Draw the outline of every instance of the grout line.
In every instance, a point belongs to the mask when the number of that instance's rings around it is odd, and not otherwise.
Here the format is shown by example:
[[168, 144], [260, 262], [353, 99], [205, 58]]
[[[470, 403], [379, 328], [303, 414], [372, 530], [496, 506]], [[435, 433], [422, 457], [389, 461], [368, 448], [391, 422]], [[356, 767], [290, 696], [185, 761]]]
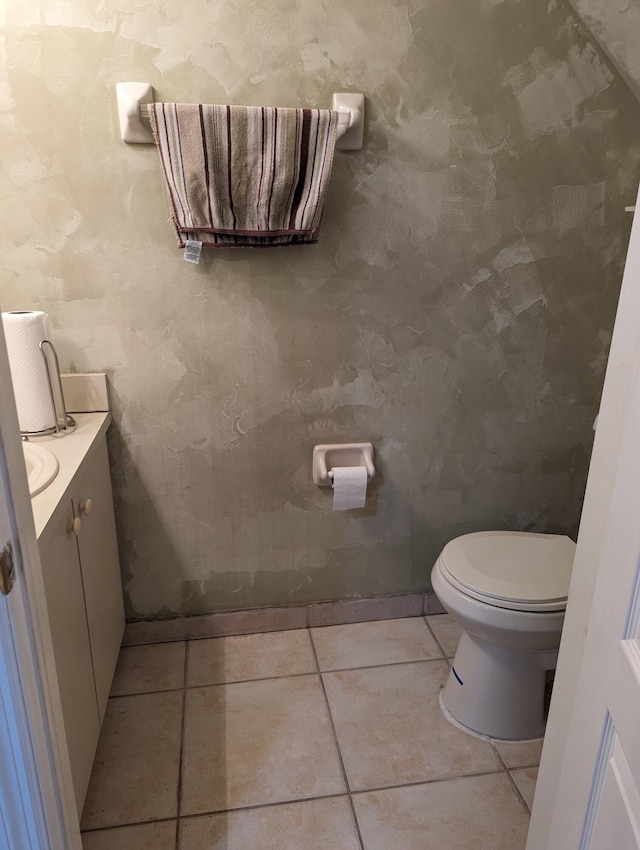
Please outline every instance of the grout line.
[[513, 766], [508, 766], [504, 758], [498, 750], [498, 745], [503, 744], [516, 746], [527, 743], [532, 743], [529, 741], [522, 741], [503, 739], [487, 739], [487, 741], [491, 746], [498, 758], [504, 770], [508, 771], [524, 769], [529, 769], [539, 767], [540, 763], [540, 759], [536, 760], [532, 763], [526, 763]]
[[[335, 600], [331, 602], [316, 602], [292, 607], [296, 608], [305, 607], [303, 622], [294, 626], [282, 624], [276, 628], [264, 627], [250, 631], [246, 630], [199, 634], [190, 635], [187, 628], [180, 634], [162, 638], [157, 636], [152, 641], [147, 637], [141, 636], [130, 639], [121, 645], [122, 649], [132, 647], [172, 643], [191, 640], [205, 640], [229, 637], [237, 637], [285, 631], [301, 630], [307, 628], [321, 628], [354, 624], [364, 622], [383, 622], [390, 619], [411, 619], [427, 616], [436, 616], [438, 612], [427, 614], [425, 610], [426, 598], [431, 595], [421, 591], [377, 597], [366, 597], [354, 600], [347, 599]], [[364, 619], [346, 620], [340, 618], [334, 622], [311, 624], [312, 609], [318, 606], [354, 601], [390, 601], [408, 596], [423, 596], [419, 613], [406, 613], [398, 612], [393, 616], [370, 616]], [[231, 614], [244, 614], [258, 610], [271, 610], [289, 606], [267, 606], [267, 609], [244, 609], [213, 612], [208, 615], [197, 614], [193, 616], [213, 616]], [[183, 617], [174, 617], [167, 620], [134, 620], [127, 622], [125, 626], [135, 626], [142, 623], [150, 625], [188, 619]]]
[[344, 622], [316, 625], [302, 625], [292, 628], [272, 629], [265, 631], [242, 633], [223, 634], [219, 635], [189, 636], [178, 637], [165, 640], [146, 641], [139, 643], [121, 644], [120, 651], [132, 648], [149, 647], [155, 646], [159, 647], [175, 643], [220, 640], [232, 638], [254, 637], [260, 635], [266, 636], [286, 632], [335, 628], [352, 625], [358, 625], [374, 623], [385, 623], [391, 620], [408, 620], [421, 619], [426, 622], [428, 617], [439, 616], [436, 614], [413, 614], [409, 616], [401, 616], [389, 618], [366, 620], [359, 620], [351, 622]]
[[301, 798], [296, 798], [284, 800], [280, 800], [264, 803], [258, 803], [254, 805], [245, 805], [230, 809], [225, 809], [213, 810], [182, 815], [180, 820], [209, 817], [221, 815], [227, 815], [252, 811], [269, 809], [281, 807], [287, 805], [295, 805], [299, 803], [314, 802], [325, 800], [340, 799], [347, 797], [347, 793], [341, 792], [339, 793], [331, 793]]
[[521, 769], [529, 769], [525, 767], [509, 768], [506, 763], [495, 744], [489, 742], [499, 761], [503, 768], [503, 770], [515, 793], [520, 802], [524, 807], [529, 816], [531, 815], [531, 811], [513, 777], [511, 771]]
[[183, 687], [186, 688], [187, 686], [189, 669], [190, 649], [190, 641], [185, 641], [185, 653], [183, 671]]
[[[509, 771], [526, 770], [532, 769], [540, 767], [540, 761], [535, 761], [537, 762], [531, 763], [520, 764], [512, 767], [506, 767], [505, 769]], [[519, 743], [517, 742], [512, 742], [508, 741], [505, 743]]]
[[523, 806], [526, 812], [530, 818], [531, 811], [523, 795], [517, 785], [514, 778], [511, 774], [511, 770], [507, 769], [506, 771], [507, 778], [511, 785], [517, 797]]
[[442, 653], [443, 658], [445, 659], [447, 663], [450, 668], [452, 667], [452, 663], [451, 659], [444, 650], [444, 649], [437, 637], [434, 630], [431, 627], [428, 621], [426, 616], [424, 616], [423, 619], [426, 627], [433, 638], [436, 644]]
[[315, 670], [310, 670], [303, 673], [294, 673], [275, 676], [264, 676], [257, 678], [239, 680], [197, 683], [169, 689], [135, 692], [110, 696], [110, 698], [118, 699], [142, 695], [173, 692], [181, 690], [196, 690], [202, 688], [225, 686], [240, 684], [246, 684], [252, 682], [277, 680], [281, 679], [298, 678], [311, 675], [317, 675], [319, 671]]
[[229, 686], [259, 682], [274, 681], [295, 678], [303, 678], [309, 676], [316, 676], [321, 671], [315, 670], [310, 670], [303, 673], [294, 673], [275, 676], [264, 676], [256, 678], [237, 680], [197, 684], [187, 685], [186, 690], [196, 690], [201, 688]]
[[325, 685], [324, 679], [322, 674], [311, 630], [309, 630], [313, 652], [318, 668], [318, 673], [320, 684], [324, 698], [328, 716], [332, 732], [345, 787], [348, 804], [360, 850], [365, 850], [364, 843], [354, 806], [343, 756]]
[[[244, 632], [225, 634], [201, 635], [188, 636], [176, 640], [190, 642], [213, 641], [248, 638], [263, 636], [277, 635], [280, 634], [305, 631], [308, 627], [305, 625], [297, 625], [294, 627], [287, 627], [263, 630], [255, 632]], [[158, 643], [163, 644], [176, 641], [159, 641]]]
[[364, 794], [381, 792], [391, 790], [397, 790], [405, 788], [449, 782], [461, 779], [475, 778], [494, 775], [499, 775], [504, 772], [500, 770], [488, 770], [469, 773], [459, 773], [431, 779], [424, 779], [411, 781], [398, 784], [384, 785], [377, 787], [359, 789], [351, 792], [353, 794]]
[[465, 774], [457, 774], [433, 779], [419, 780], [397, 784], [355, 790], [344, 793], [334, 793], [309, 797], [289, 799], [251, 805], [240, 806], [235, 808], [214, 810], [181, 815], [181, 819], [213, 816], [273, 808], [300, 803], [331, 799], [339, 799], [356, 795], [394, 790], [425, 785], [430, 785], [457, 780], [501, 775], [502, 770], [495, 770]]
[[308, 627], [306, 630], [308, 636], [309, 642], [315, 665], [315, 672], [320, 676], [322, 672], [320, 665], [318, 657], [317, 652], [313, 638], [312, 629]]
[[508, 771], [509, 769], [506, 764], [496, 745], [491, 741], [487, 740], [495, 754], [503, 770]]
[[420, 780], [400, 784], [355, 790], [347, 793], [338, 793], [295, 799], [276, 801], [262, 804], [250, 805], [224, 810], [213, 810], [182, 815], [174, 817], [123, 823], [82, 830], [83, 834], [106, 832], [128, 827], [143, 826], [156, 823], [169, 823], [175, 820], [176, 824], [176, 850], [177, 850], [182, 820], [190, 820], [260, 810], [275, 808], [283, 806], [315, 801], [347, 798], [357, 837], [360, 838], [359, 827], [352, 800], [352, 796], [427, 785], [433, 785], [463, 779], [477, 778], [485, 776], [499, 775], [505, 772], [519, 801], [524, 808], [526, 813], [530, 815], [530, 810], [511, 775], [509, 770], [457, 775], [428, 780]]
[[175, 850], [179, 850], [180, 837], [183, 774], [184, 766], [184, 748], [186, 725], [186, 688], [188, 669], [188, 645], [185, 641], [185, 650], [183, 668], [182, 710], [181, 727], [181, 733], [176, 794], [176, 823]]
[[262, 809], [276, 809], [281, 806], [294, 806], [298, 803], [315, 803], [319, 800], [340, 800], [347, 795], [343, 791], [330, 794], [319, 794], [312, 797], [295, 797], [290, 800], [275, 800], [270, 803], [257, 803], [252, 806], [239, 806], [234, 809], [214, 809], [204, 812], [197, 812], [182, 815], [182, 819], [191, 818], [209, 818], [215, 815], [232, 815], [238, 812], [248, 812], [259, 811]]
[[441, 662], [447, 660], [443, 655], [442, 657], [422, 658], [384, 663], [362, 664], [356, 666], [350, 667], [320, 669], [320, 673], [331, 673], [350, 672], [358, 670], [371, 669], [401, 666], [411, 664], [417, 664], [437, 662]]
[[143, 826], [158, 823], [169, 823], [178, 819], [173, 817], [169, 817], [167, 818], [158, 818], [150, 820], [113, 824], [81, 830], [81, 834], [87, 834], [110, 831], [124, 828], [132, 826]]
[[[281, 807], [287, 805], [331, 799], [340, 799], [346, 797], [350, 800], [351, 796], [428, 785], [432, 785], [462, 779], [478, 778], [484, 776], [499, 775], [504, 772], [509, 773], [509, 771], [494, 770], [464, 774], [458, 774], [430, 779], [419, 780], [397, 784], [366, 788], [343, 792], [277, 801], [252, 805], [247, 805], [229, 809], [211, 810], [180, 815], [180, 817], [159, 818], [150, 820], [130, 822], [83, 830], [87, 833], [118, 829], [123, 827], [147, 825], [152, 823], [169, 822], [174, 820], [193, 819]], [[528, 811], [521, 794], [517, 792], [519, 798]], [[357, 818], [355, 822], [357, 828]]]
[[185, 685], [183, 685], [172, 687], [138, 691], [130, 691], [126, 693], [109, 693], [109, 699], [117, 699], [144, 695], [157, 694], [170, 693], [183, 690]]
[[275, 676], [263, 676], [255, 678], [217, 682], [208, 682], [196, 683], [173, 688], [110, 695], [110, 698], [117, 699], [143, 695], [172, 692], [184, 689], [191, 690], [203, 688], [225, 686], [283, 679], [298, 678], [321, 673], [331, 673], [350, 672], [363, 669], [373, 669], [406, 665], [411, 664], [419, 664], [446, 661], [450, 667], [450, 660], [444, 656], [440, 657], [416, 659], [408, 661], [400, 661], [383, 664], [374, 664], [343, 668], [320, 669], [314, 647], [315, 662], [319, 669], [298, 673], [287, 673]]

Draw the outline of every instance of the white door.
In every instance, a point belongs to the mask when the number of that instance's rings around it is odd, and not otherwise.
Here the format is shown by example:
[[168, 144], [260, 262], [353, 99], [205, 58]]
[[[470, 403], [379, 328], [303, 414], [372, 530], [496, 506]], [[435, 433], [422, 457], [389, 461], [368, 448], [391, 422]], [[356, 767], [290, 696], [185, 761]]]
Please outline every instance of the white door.
[[[46, 648], [48, 621], [36, 613], [41, 582], [39, 558], [31, 511], [2, 329], [0, 321], [0, 559], [0, 682], [0, 848], [10, 850], [80, 850], [80, 836], [72, 797], [69, 767], [65, 760], [66, 744], [55, 731], [56, 716], [61, 717], [55, 683], [46, 667]], [[13, 562], [14, 572], [13, 581], [8, 575], [8, 560]]]
[[527, 846], [527, 850], [640, 850], [640, 213], [635, 216], [603, 394], [578, 541], [574, 571], [553, 696]]

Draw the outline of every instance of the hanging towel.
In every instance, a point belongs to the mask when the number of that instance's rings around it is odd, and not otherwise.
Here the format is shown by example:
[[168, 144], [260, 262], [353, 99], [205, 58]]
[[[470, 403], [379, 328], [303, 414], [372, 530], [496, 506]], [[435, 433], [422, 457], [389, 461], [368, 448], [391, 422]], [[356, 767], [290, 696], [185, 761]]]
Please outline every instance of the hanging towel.
[[191, 104], [153, 103], [150, 110], [151, 123], [161, 159], [180, 248], [190, 239], [211, 247], [266, 247], [317, 242], [325, 195], [332, 167], [339, 113], [330, 110]]

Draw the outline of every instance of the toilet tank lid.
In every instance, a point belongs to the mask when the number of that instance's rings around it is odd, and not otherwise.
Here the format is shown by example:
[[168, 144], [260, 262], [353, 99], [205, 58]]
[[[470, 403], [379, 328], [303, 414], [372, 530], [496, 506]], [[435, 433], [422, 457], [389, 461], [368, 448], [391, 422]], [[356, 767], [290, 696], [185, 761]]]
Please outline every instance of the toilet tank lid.
[[442, 551], [441, 561], [447, 572], [463, 586], [497, 600], [537, 603], [566, 601], [568, 593], [576, 545], [568, 536], [523, 532], [484, 531], [464, 535], [449, 542]]

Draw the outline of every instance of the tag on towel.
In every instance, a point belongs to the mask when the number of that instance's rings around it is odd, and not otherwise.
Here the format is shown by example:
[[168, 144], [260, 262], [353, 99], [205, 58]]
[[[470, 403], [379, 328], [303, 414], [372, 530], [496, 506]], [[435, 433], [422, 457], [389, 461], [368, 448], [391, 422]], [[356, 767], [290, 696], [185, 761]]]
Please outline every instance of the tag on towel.
[[203, 244], [201, 241], [191, 240], [186, 240], [185, 245], [183, 259], [187, 262], [198, 264], [200, 261]]

